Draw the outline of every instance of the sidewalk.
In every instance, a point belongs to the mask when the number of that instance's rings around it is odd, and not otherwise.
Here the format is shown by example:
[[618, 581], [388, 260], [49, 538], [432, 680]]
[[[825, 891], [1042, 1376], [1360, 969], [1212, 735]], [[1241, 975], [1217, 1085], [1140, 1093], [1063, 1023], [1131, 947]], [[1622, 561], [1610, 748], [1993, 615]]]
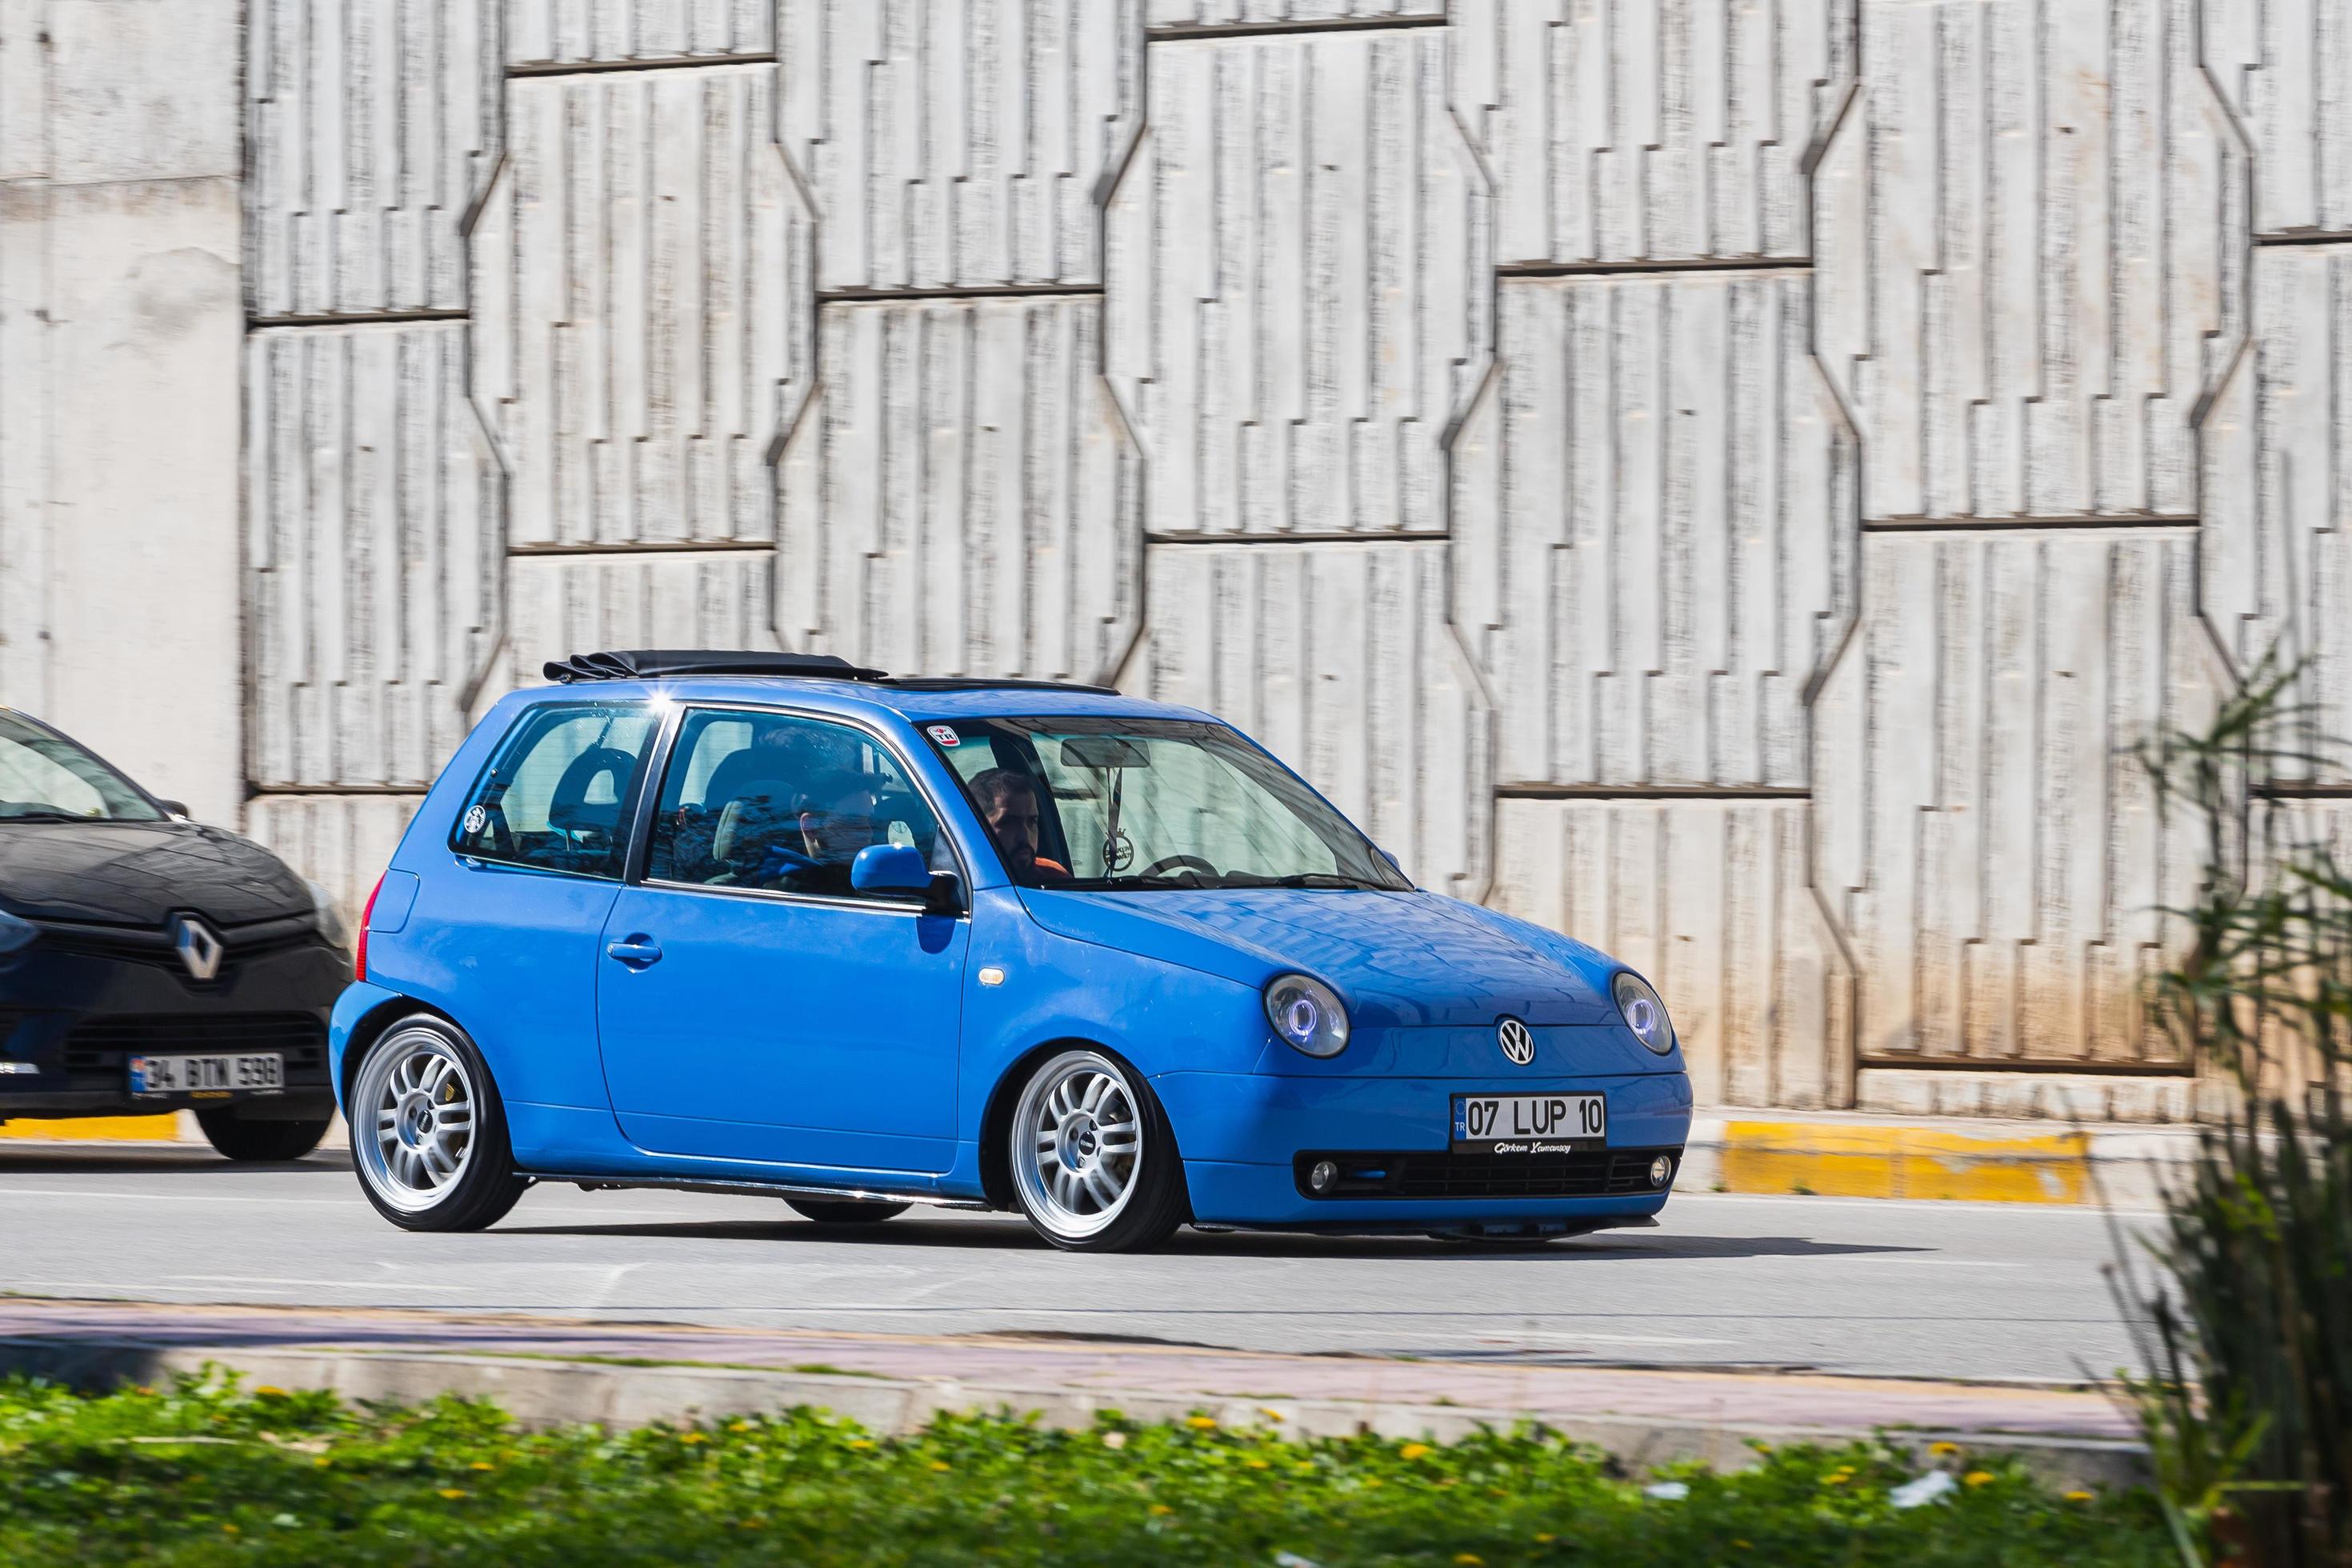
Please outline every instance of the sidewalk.
[[2129, 1423], [2104, 1394], [2071, 1389], [1871, 1379], [1255, 1353], [1158, 1344], [1009, 1336], [939, 1337], [751, 1330], [532, 1317], [0, 1298], [0, 1370], [26, 1370], [86, 1384], [153, 1380], [215, 1361], [272, 1385], [333, 1388], [349, 1397], [417, 1399], [446, 1392], [491, 1395], [526, 1422], [598, 1420], [622, 1425], [814, 1405], [885, 1432], [912, 1431], [941, 1411], [1010, 1408], [1076, 1426], [1112, 1407], [1141, 1418], [1172, 1418], [1204, 1410], [1233, 1426], [1278, 1422], [1304, 1436], [1363, 1431], [1447, 1440], [1528, 1419], [1645, 1466], [1692, 1458], [1733, 1467], [1751, 1457], [1750, 1442], [1840, 1441], [1898, 1428], [1914, 1446], [1950, 1439], [1976, 1451], [2015, 1453], [2055, 1482], [2120, 1484], [2138, 1478], [2143, 1458]]

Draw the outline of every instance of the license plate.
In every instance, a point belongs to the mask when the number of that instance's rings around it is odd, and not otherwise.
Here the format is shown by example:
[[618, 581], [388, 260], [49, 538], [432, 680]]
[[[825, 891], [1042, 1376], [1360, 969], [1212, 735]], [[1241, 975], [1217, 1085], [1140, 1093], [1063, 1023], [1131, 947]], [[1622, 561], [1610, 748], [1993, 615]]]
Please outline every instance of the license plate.
[[1570, 1094], [1453, 1096], [1451, 1152], [1514, 1154], [1557, 1153], [1605, 1146], [1607, 1134], [1605, 1097], [1600, 1094]]
[[262, 1054], [152, 1056], [132, 1057], [129, 1062], [131, 1093], [143, 1096], [196, 1094], [276, 1092], [283, 1089], [282, 1055]]

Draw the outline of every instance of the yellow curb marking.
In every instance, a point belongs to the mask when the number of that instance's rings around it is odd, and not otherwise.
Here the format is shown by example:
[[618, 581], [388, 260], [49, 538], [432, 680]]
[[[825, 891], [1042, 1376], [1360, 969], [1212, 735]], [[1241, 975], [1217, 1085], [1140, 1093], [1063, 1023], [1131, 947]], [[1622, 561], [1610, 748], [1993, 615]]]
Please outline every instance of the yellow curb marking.
[[174, 1142], [178, 1135], [177, 1115], [169, 1112], [156, 1115], [73, 1118], [40, 1120], [16, 1119], [0, 1121], [0, 1138], [38, 1141], [100, 1141]]
[[1732, 1121], [1726, 1125], [1720, 1180], [1729, 1193], [1785, 1194], [1800, 1189], [1822, 1195], [2080, 1205], [2090, 1200], [2088, 1135], [2078, 1131], [2020, 1137], [1990, 1137], [1919, 1128]]

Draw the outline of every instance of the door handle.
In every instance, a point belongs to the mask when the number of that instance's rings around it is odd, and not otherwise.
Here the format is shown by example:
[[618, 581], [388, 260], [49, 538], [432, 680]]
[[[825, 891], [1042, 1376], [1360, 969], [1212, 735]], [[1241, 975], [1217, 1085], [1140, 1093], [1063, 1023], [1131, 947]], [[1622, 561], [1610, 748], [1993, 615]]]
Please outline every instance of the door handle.
[[663, 955], [662, 948], [648, 937], [639, 932], [625, 940], [610, 942], [606, 948], [607, 955], [633, 969], [641, 970], [659, 961]]

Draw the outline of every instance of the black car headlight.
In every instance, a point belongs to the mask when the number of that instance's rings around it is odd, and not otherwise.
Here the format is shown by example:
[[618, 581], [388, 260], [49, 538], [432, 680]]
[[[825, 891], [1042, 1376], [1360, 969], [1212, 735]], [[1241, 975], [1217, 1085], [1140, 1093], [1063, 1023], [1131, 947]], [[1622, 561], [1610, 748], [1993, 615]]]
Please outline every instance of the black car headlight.
[[308, 881], [306, 885], [311, 897], [315, 924], [332, 947], [347, 950], [352, 946], [352, 933], [330, 890], [317, 881]]
[[1674, 1050], [1675, 1037], [1664, 1003], [1650, 984], [1630, 972], [1620, 972], [1612, 983], [1613, 995], [1625, 1024], [1646, 1048], [1662, 1057]]
[[7, 955], [29, 945], [39, 935], [39, 928], [29, 921], [0, 910], [0, 956]]
[[1293, 1047], [1311, 1057], [1327, 1058], [1336, 1055], [1347, 1045], [1349, 1026], [1342, 1002], [1329, 987], [1305, 974], [1285, 974], [1269, 983], [1265, 993], [1265, 1010], [1276, 1034]]

